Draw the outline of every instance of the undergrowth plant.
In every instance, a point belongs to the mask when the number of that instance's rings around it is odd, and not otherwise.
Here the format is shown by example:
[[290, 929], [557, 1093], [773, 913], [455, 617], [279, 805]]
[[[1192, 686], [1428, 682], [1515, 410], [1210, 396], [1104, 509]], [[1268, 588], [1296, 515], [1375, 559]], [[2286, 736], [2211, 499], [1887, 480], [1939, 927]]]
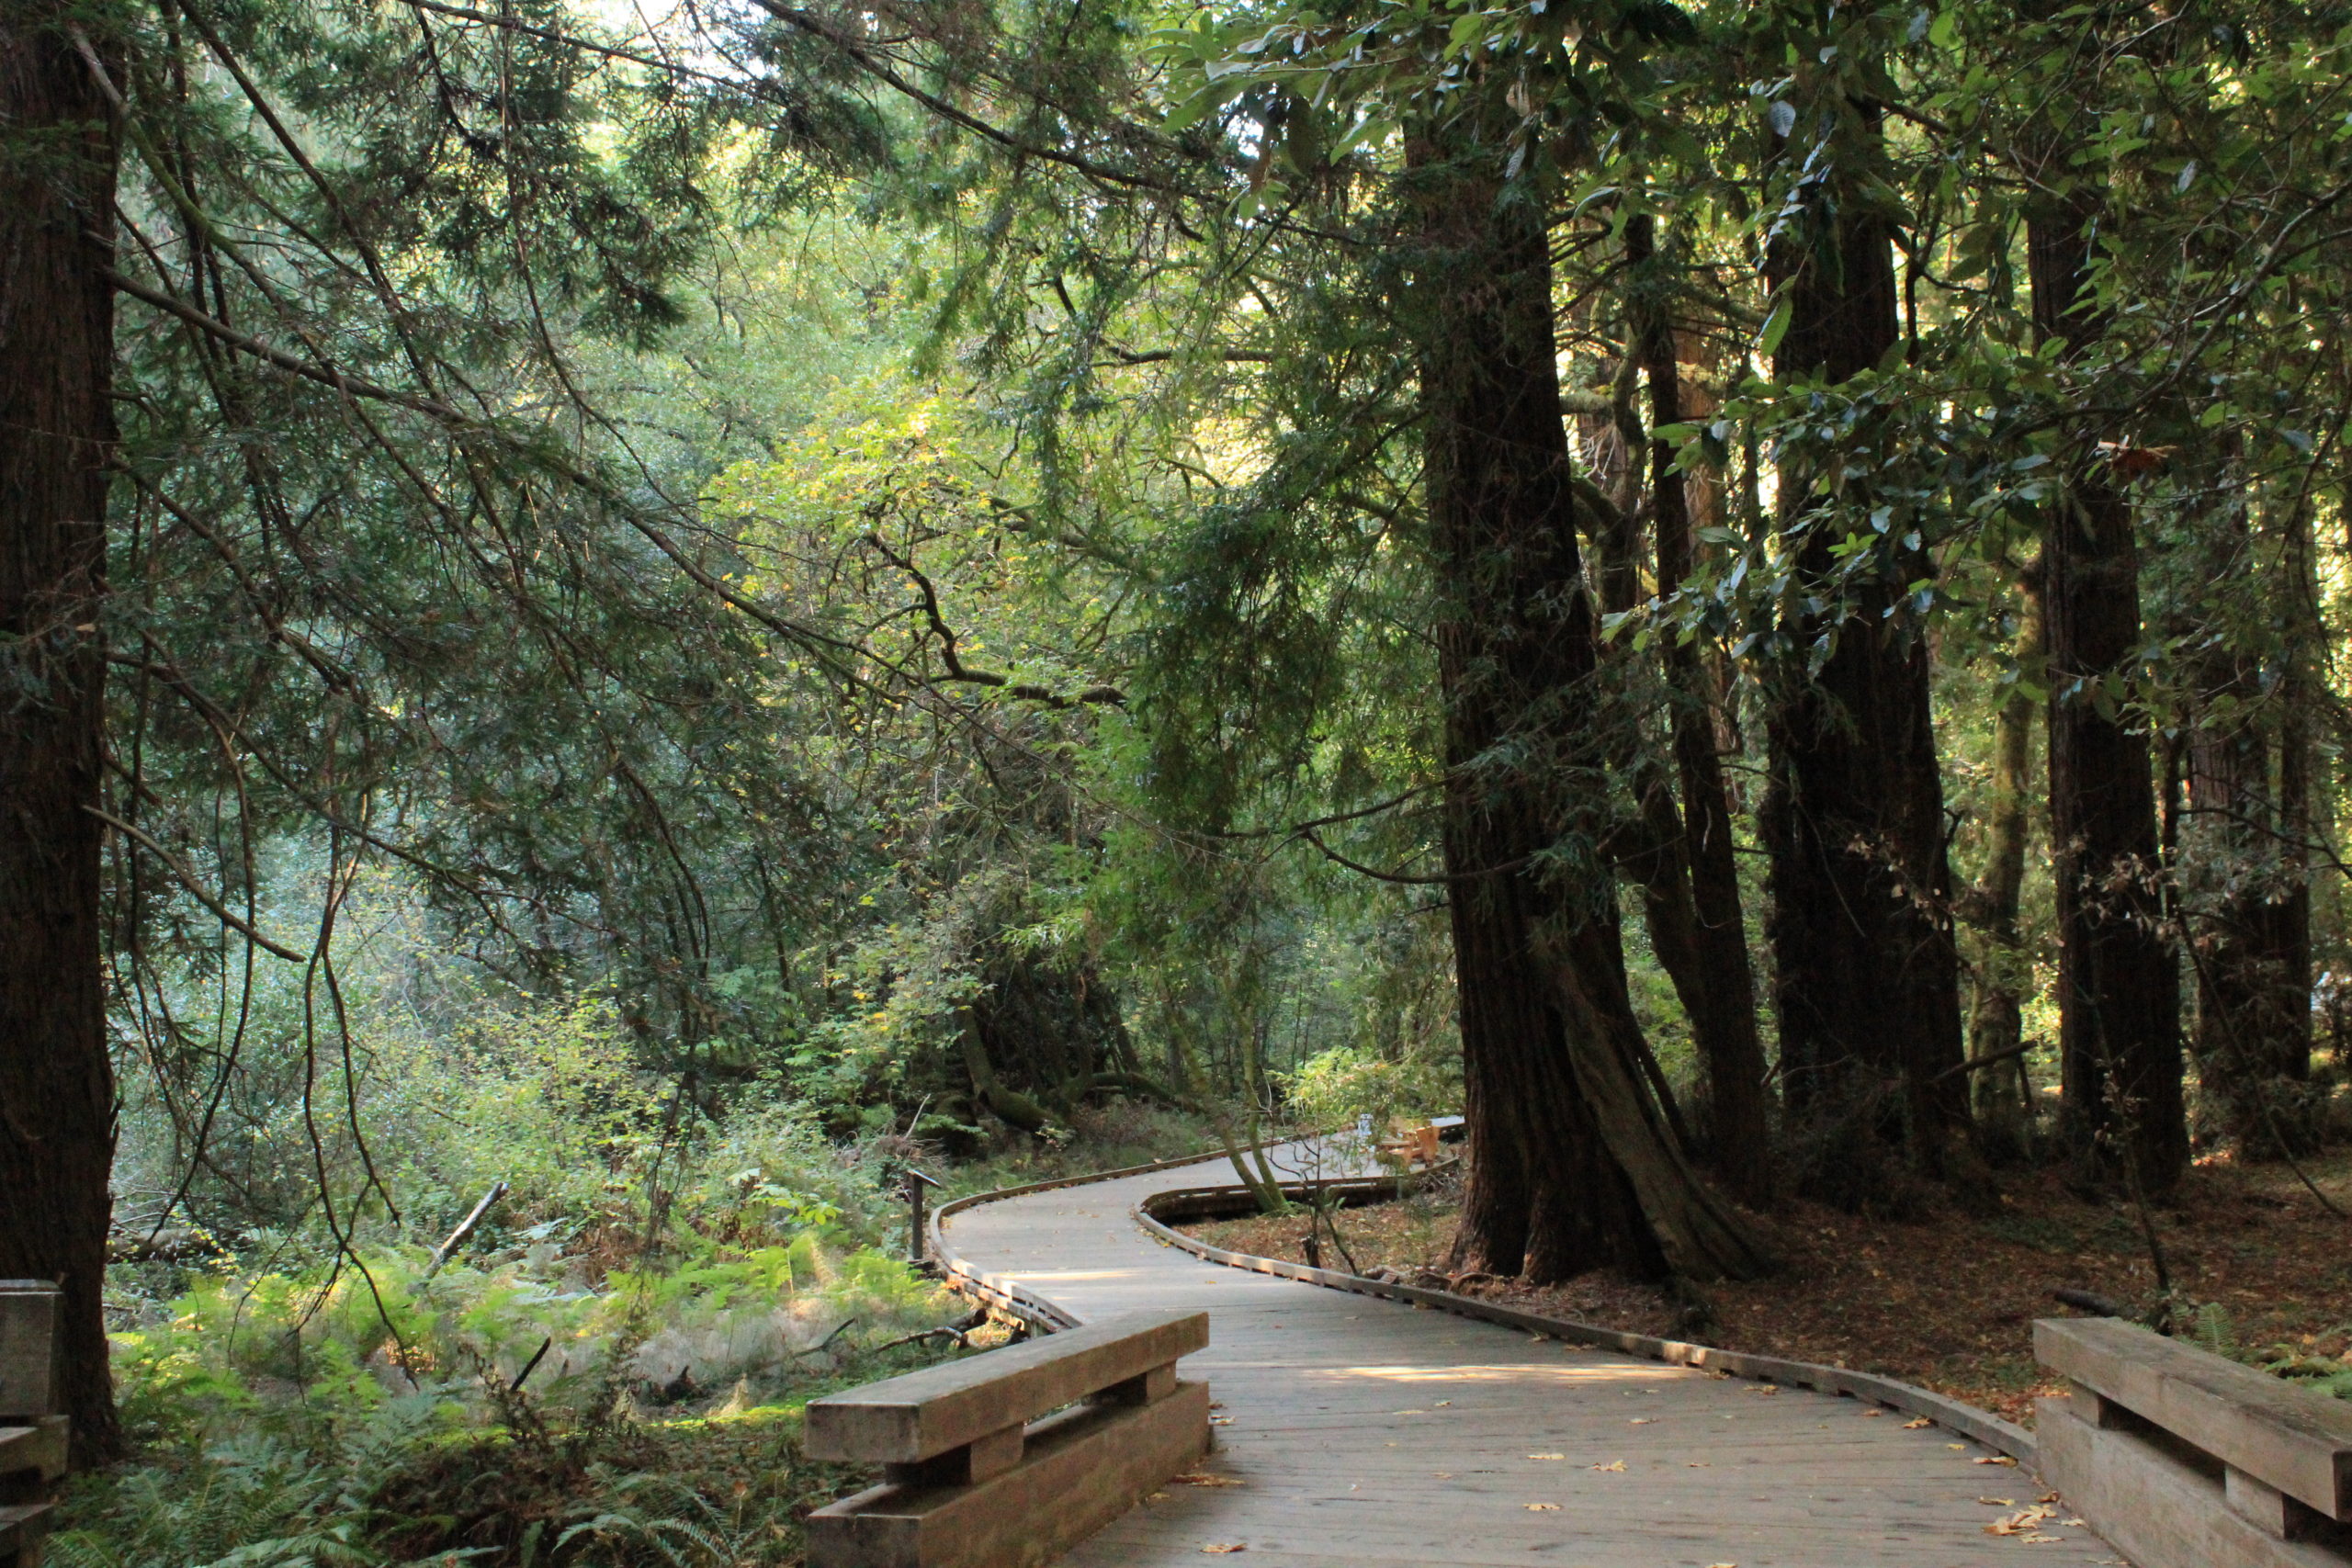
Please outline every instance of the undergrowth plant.
[[[573, 1008], [507, 1029], [505, 1056], [489, 1049], [465, 1122], [495, 1133], [446, 1191], [513, 1170], [515, 1192], [438, 1269], [425, 1231], [377, 1219], [339, 1256], [307, 1233], [249, 1232], [199, 1272], [152, 1262], [116, 1269], [116, 1368], [121, 1408], [138, 1461], [78, 1481], [51, 1551], [65, 1568], [408, 1562], [736, 1564], [795, 1561], [800, 1512], [855, 1479], [799, 1456], [800, 1408], [816, 1393], [894, 1373], [964, 1346], [965, 1304], [876, 1245], [891, 1231], [890, 1178], [905, 1149], [828, 1142], [801, 1106], [756, 1092], [717, 1126], [671, 1141], [657, 1169], [636, 1145], [630, 1077], [596, 1011]], [[437, 1157], [432, 1132], [388, 1142], [385, 1165], [413, 1174]]]

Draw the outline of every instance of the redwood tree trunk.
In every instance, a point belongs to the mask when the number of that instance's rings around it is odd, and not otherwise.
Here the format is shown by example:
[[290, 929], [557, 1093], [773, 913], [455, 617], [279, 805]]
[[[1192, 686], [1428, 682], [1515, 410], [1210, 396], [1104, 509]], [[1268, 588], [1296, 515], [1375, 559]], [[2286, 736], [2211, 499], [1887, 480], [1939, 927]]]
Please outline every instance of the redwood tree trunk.
[[[2043, 546], [2045, 628], [2050, 669], [2049, 774], [2058, 929], [2063, 1093], [2060, 1133], [2087, 1171], [2161, 1192], [2177, 1179], [2187, 1161], [2177, 957], [2165, 934], [2154, 788], [2147, 735], [2113, 706], [2093, 701], [2094, 686], [2109, 675], [2126, 674], [2142, 635], [2137, 554], [2129, 505], [2087, 451], [2072, 464], [2068, 491], [2053, 513]], [[2098, 334], [2088, 273], [2094, 205], [2055, 204], [2029, 219], [2029, 265], [2037, 330], [2077, 348]]]
[[[2038, 705], [2022, 689], [2012, 689], [1996, 716], [1995, 765], [1983, 869], [1963, 902], [1962, 916], [1981, 934], [1969, 1020], [1969, 1052], [1972, 1069], [1972, 1095], [1980, 1139], [1993, 1158], [2014, 1161], [2030, 1154], [2032, 1109], [2022, 1054], [2022, 998], [2031, 979], [2018, 923], [2029, 835], [2033, 728]], [[2045, 659], [2041, 564], [2036, 560], [2019, 577], [2015, 659], [2022, 671], [2033, 671]]]
[[[1671, 637], [1663, 639], [1668, 682], [1673, 694], [1672, 737], [1681, 799], [1681, 861], [1687, 869], [1696, 992], [1685, 994], [1702, 1072], [1698, 1135], [1711, 1167], [1732, 1196], [1760, 1209], [1772, 1198], [1770, 1100], [1736, 860], [1729, 797], [1717, 745], [1710, 681], [1697, 645]], [[1691, 511], [1672, 442], [1653, 439], [1649, 452], [1657, 593], [1670, 596], [1691, 570], [1695, 546]], [[1681, 384], [1670, 321], [1663, 310], [1647, 303], [1638, 311], [1641, 357], [1649, 389], [1652, 430], [1679, 423], [1684, 416]], [[1638, 269], [1655, 254], [1653, 220], [1644, 213], [1627, 225], [1627, 258]]]
[[[1609, 875], [1581, 771], [1603, 766], [1611, 750], [1592, 732], [1595, 620], [1580, 582], [1569, 452], [1560, 412], [1546, 231], [1532, 192], [1505, 190], [1481, 147], [1414, 145], [1411, 194], [1422, 221], [1417, 275], [1402, 298], [1420, 359], [1427, 502], [1441, 596], [1438, 638], [1449, 773], [1444, 837], [1474, 1162], [1455, 1257], [1495, 1272], [1547, 1280], [1609, 1265], [1648, 1275], [1754, 1273], [1763, 1259], [1688, 1167], [1643, 1078]], [[1582, 845], [1586, 874], [1566, 877], [1537, 857]]]
[[[1965, 1122], [1957, 956], [1948, 909], [1951, 885], [1925, 637], [1888, 629], [1892, 592], [1879, 587], [1838, 627], [1835, 651], [1809, 680], [1802, 647], [1774, 675], [1778, 689], [1768, 717], [1769, 784], [1758, 823], [1770, 857], [1772, 905], [1767, 931], [1774, 952], [1783, 1082], [1808, 1187], [1828, 1201], [1859, 1207], [1894, 1196], [1886, 1178], [1898, 1168], [1941, 1176], [1951, 1142]], [[1791, 312], [1774, 367], [1783, 381], [1815, 374], [1837, 383], [1877, 366], [1899, 338], [1890, 231], [1850, 179], [1815, 208], [1807, 241], [1784, 246], [1775, 264]], [[1799, 566], [1808, 578], [1831, 575], [1833, 537], [1815, 519], [1800, 548]], [[1807, 525], [1804, 476], [1782, 474], [1782, 526]], [[1834, 628], [1816, 616], [1801, 627], [1802, 645]]]
[[[2294, 705], [2300, 694], [2292, 676], [2282, 682], [2285, 714], [2263, 713], [2262, 672], [2255, 659], [2224, 654], [2211, 660], [2201, 705], [2228, 714], [2199, 713], [2188, 749], [2188, 816], [2183, 901], [2193, 953], [2196, 1003], [2192, 1041], [2201, 1091], [2201, 1122], [2249, 1158], [2306, 1152], [2312, 1141], [2303, 1088], [2310, 1078], [2310, 897], [2303, 852], [2308, 800], [2307, 737]], [[2244, 558], [2217, 571], [2215, 580], [2240, 592], [2252, 591], [2256, 581]], [[2251, 547], [2242, 530], [2234, 540], [2242, 551]]]
[[115, 146], [108, 107], [63, 28], [69, 6], [11, 2], [0, 10], [0, 135], [14, 144], [0, 164], [0, 1276], [58, 1279], [64, 1289], [65, 1403], [78, 1462], [103, 1461], [119, 1447], [102, 1310], [115, 1101], [103, 1022], [100, 946], [100, 746], [105, 510], [111, 423], [112, 296], [100, 270], [110, 265]]
[[[1425, 224], [1420, 337], [1428, 506], [1443, 602], [1438, 637], [1449, 780], [1443, 833], [1473, 1161], [1456, 1252], [1461, 1261], [1498, 1274], [1552, 1280], [1605, 1266], [1653, 1276], [1665, 1271], [1664, 1255], [1573, 1079], [1562, 1017], [1532, 943], [1536, 931], [1562, 916], [1561, 898], [1530, 862], [1554, 840], [1543, 784], [1523, 763], [1498, 763], [1489, 752], [1594, 671], [1589, 610], [1581, 597], [1567, 448], [1551, 348], [1550, 272], [1541, 216], [1523, 208], [1497, 210], [1498, 183], [1424, 147], [1416, 157]], [[1582, 910], [1580, 941], [1615, 945], [1616, 931], [1606, 908]]]

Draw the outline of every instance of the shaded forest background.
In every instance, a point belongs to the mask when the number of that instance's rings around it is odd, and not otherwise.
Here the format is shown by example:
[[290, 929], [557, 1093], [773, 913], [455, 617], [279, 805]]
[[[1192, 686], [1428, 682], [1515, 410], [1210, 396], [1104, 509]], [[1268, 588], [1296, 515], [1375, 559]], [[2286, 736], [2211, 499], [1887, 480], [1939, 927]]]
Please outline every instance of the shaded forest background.
[[[1541, 1285], [1597, 1271], [1693, 1283], [1770, 1273], [1770, 1215], [1799, 1200], [1883, 1219], [1984, 1210], [2018, 1173], [2047, 1171], [2152, 1224], [2197, 1162], [2327, 1163], [2346, 1134], [2345, 671], [2352, 14], [2332, 5], [1608, 4], [688, 6], [666, 12], [554, 0], [8, 0], [0, 15], [0, 1274], [65, 1281], [77, 1446], [102, 1477], [65, 1561], [413, 1561], [475, 1547], [516, 1562], [593, 1552], [789, 1561], [793, 1511], [838, 1478], [783, 1462], [799, 1400], [964, 1344], [976, 1325], [891, 1256], [893, 1185], [911, 1164], [962, 1186], [1219, 1146], [1256, 1182], [1267, 1137], [1463, 1109], [1474, 1154], [1451, 1264]], [[534, 1502], [492, 1505], [489, 1434], [530, 1454]], [[499, 1182], [470, 1258], [431, 1250]]]

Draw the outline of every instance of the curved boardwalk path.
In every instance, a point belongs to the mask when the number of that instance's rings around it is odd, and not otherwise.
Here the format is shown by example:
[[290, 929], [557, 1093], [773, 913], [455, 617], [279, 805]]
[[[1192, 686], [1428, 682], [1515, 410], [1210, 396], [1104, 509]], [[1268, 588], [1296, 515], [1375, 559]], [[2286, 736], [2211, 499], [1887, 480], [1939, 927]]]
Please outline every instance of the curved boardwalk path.
[[1212, 1314], [1211, 1348], [1182, 1365], [1219, 1403], [1218, 1450], [1204, 1468], [1240, 1485], [1179, 1485], [1110, 1527], [1065, 1560], [1075, 1568], [1199, 1564], [1207, 1546], [1244, 1546], [1243, 1564], [1278, 1562], [1303, 1568], [1538, 1563], [1574, 1568], [2084, 1568], [2120, 1562], [2113, 1550], [2060, 1515], [2039, 1527], [2045, 1542], [1986, 1534], [1984, 1527], [2035, 1502], [2041, 1487], [2021, 1469], [1971, 1462], [1991, 1451], [1850, 1399], [1753, 1383], [1530, 1337], [1504, 1327], [1207, 1263], [1148, 1238], [1129, 1213], [1146, 1193], [1231, 1179], [1223, 1165], [1182, 1168], [982, 1204], [946, 1220], [948, 1245], [980, 1269], [1015, 1280], [1087, 1317], [1138, 1308], [1204, 1308]]

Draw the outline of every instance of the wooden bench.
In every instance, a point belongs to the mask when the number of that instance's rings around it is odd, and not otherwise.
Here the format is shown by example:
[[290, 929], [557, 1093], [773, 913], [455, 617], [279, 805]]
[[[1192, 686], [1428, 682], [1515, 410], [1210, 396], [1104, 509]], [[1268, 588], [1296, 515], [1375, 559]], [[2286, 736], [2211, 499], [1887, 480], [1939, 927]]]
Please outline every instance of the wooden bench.
[[60, 1297], [51, 1281], [0, 1280], [0, 1568], [38, 1568], [51, 1510], [51, 1489], [66, 1470], [68, 1418], [56, 1411], [60, 1401]]
[[1208, 1387], [1177, 1380], [1174, 1363], [1208, 1344], [1204, 1313], [1147, 1313], [1123, 1315], [810, 1402], [804, 1445], [810, 1458], [882, 1464], [886, 1481], [813, 1513], [808, 1523], [810, 1568], [1029, 1568], [1057, 1557], [1201, 1458], [1209, 1445]]
[[2352, 1405], [2116, 1318], [2039, 1320], [2034, 1326], [2037, 1358], [2070, 1381], [2073, 1393], [2038, 1402], [2038, 1456], [2042, 1475], [2090, 1525], [2141, 1568], [2346, 1568], [2352, 1554]]

